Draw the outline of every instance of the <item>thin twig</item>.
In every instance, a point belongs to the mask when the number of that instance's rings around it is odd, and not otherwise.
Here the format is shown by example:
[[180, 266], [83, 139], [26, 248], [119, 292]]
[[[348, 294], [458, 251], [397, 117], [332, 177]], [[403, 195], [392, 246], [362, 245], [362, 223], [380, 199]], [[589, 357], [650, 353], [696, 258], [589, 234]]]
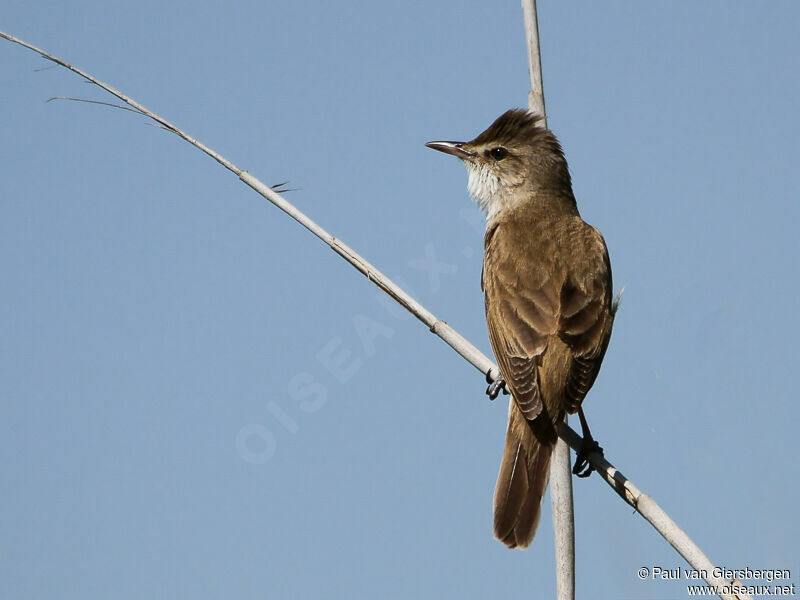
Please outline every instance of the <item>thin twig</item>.
[[48, 99], [47, 103], [57, 100], [61, 100], [88, 103], [106, 106], [128, 111], [145, 116], [148, 116], [137, 109], [109, 102], [72, 97], [64, 96], [56, 96]]
[[[496, 365], [464, 337], [425, 308], [348, 246], [330, 234], [268, 186], [162, 118], [108, 85], [81, 70], [42, 50], [9, 34], [0, 31], [0, 37], [23, 46], [72, 71], [133, 107], [205, 153], [234, 173], [245, 183], [316, 235], [377, 286], [429, 327], [430, 331], [442, 339], [474, 367], [494, 380], [500, 375]], [[709, 576], [705, 578], [708, 583], [719, 588], [732, 585], [723, 579], [711, 576], [713, 565], [696, 545], [650, 497], [640, 491], [599, 453], [590, 453], [587, 458], [597, 471], [624, 500], [647, 519], [660, 534], [696, 569], [707, 569]], [[566, 424], [559, 434], [576, 452], [581, 446], [582, 438]], [[749, 595], [738, 596], [719, 593], [724, 600], [753, 600]]]
[[[554, 534], [557, 600], [575, 600], [575, 547], [573, 491], [569, 449], [563, 440], [558, 440], [550, 463], [550, 493]], [[530, 82], [531, 89], [528, 99], [529, 108], [537, 114], [544, 116], [544, 123], [546, 127], [546, 115], [538, 27], [536, 0], [522, 0], [523, 15], [528, 54]]]

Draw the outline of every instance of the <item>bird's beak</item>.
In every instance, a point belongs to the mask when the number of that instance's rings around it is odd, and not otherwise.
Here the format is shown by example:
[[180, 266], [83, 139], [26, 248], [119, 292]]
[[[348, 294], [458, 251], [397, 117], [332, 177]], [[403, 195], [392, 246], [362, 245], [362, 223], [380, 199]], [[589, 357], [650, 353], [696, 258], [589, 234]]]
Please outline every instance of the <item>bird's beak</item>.
[[464, 149], [464, 142], [440, 141], [433, 141], [425, 144], [426, 146], [435, 150], [461, 158], [462, 160], [471, 158], [475, 156], [475, 153], [468, 150]]

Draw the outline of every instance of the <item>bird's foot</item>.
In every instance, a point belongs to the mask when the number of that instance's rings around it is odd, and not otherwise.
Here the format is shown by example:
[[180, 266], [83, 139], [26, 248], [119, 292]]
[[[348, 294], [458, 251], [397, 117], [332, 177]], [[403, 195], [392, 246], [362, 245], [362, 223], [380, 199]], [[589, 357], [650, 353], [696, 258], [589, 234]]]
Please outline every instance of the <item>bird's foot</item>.
[[583, 439], [580, 450], [576, 454], [576, 460], [573, 468], [572, 473], [579, 477], [584, 478], [588, 477], [595, 469], [588, 459], [589, 455], [596, 452], [603, 456], [603, 450], [592, 435], [585, 417], [582, 407], [578, 407], [578, 413], [582, 429]]
[[486, 380], [489, 385], [487, 388], [486, 393], [489, 397], [490, 400], [495, 400], [501, 391], [507, 395], [509, 394], [505, 380], [500, 376], [494, 380], [491, 379], [491, 370], [486, 376]]
[[603, 450], [597, 441], [590, 437], [584, 439], [580, 449], [576, 454], [576, 460], [573, 468], [572, 473], [581, 478], [589, 477], [595, 469], [588, 459], [589, 455], [596, 452], [602, 455]]

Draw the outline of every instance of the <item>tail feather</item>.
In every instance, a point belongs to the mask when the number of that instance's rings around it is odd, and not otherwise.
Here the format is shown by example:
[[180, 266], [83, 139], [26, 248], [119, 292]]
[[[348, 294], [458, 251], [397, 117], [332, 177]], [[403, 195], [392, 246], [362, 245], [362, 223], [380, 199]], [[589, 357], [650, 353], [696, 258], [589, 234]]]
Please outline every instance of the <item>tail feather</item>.
[[525, 548], [529, 546], [536, 532], [541, 512], [541, 503], [548, 481], [550, 460], [555, 440], [542, 441], [535, 436], [530, 424], [513, 401], [511, 401], [506, 443], [494, 497], [494, 533], [497, 538], [511, 548]]

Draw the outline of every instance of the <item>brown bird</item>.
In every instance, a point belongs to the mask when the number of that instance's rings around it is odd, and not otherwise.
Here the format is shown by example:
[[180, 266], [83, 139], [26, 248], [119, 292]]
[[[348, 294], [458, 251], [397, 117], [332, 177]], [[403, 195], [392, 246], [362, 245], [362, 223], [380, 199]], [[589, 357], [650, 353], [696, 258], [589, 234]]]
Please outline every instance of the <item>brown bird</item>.
[[561, 146], [552, 132], [538, 123], [543, 118], [526, 110], [516, 109], [505, 112], [485, 131], [470, 142], [430, 142], [426, 146], [461, 158], [468, 170], [468, 190], [487, 215], [482, 283], [490, 341], [503, 378], [486, 391], [493, 397], [502, 385], [512, 393], [505, 447], [494, 498], [494, 535], [509, 547], [527, 548], [534, 536], [541, 512], [541, 502], [548, 480], [550, 458], [566, 413], [579, 413], [586, 443], [572, 472], [586, 477], [591, 472], [585, 455], [600, 448], [590, 435], [580, 404], [595, 381], [610, 338], [616, 306], [612, 296], [612, 274], [606, 245], [600, 232], [581, 219], [572, 190], [570, 174]]

